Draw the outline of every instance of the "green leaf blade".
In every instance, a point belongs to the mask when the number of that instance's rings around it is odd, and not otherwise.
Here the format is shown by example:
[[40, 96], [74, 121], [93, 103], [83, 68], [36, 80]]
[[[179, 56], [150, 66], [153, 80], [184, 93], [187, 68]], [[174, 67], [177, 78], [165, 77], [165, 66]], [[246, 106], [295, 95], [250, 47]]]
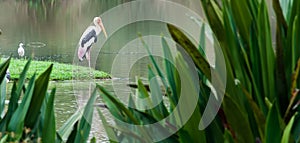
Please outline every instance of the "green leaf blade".
[[75, 140], [76, 143], [87, 142], [91, 128], [92, 121], [93, 117], [94, 108], [94, 104], [96, 100], [97, 94], [96, 89], [95, 89], [92, 94], [85, 107], [83, 112], [83, 116], [82, 116], [80, 121], [79, 124]]
[[55, 93], [56, 89], [54, 88], [51, 92], [50, 97], [48, 98], [45, 115], [45, 119], [42, 132], [42, 142], [50, 142], [54, 143], [56, 138], [56, 128], [54, 108], [54, 101]]
[[33, 92], [33, 96], [30, 104], [29, 111], [26, 116], [25, 121], [25, 126], [32, 129], [36, 123], [39, 115], [40, 115], [40, 110], [46, 94], [49, 82], [50, 76], [52, 70], [53, 64], [51, 64], [48, 69], [39, 76], [35, 82], [35, 85], [37, 85], [34, 90]]

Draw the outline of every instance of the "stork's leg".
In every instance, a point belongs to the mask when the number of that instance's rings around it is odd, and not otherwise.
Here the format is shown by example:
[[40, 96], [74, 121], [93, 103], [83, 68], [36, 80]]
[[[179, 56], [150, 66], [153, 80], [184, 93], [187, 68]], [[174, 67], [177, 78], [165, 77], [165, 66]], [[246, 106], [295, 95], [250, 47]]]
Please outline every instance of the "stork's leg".
[[89, 73], [92, 78], [93, 75], [91, 71], [91, 67], [90, 54], [90, 50], [88, 50], [86, 54], [86, 59], [88, 60], [89, 68]]
[[90, 51], [89, 49], [86, 53], [86, 59], [88, 60], [89, 68], [91, 68], [90, 61]]

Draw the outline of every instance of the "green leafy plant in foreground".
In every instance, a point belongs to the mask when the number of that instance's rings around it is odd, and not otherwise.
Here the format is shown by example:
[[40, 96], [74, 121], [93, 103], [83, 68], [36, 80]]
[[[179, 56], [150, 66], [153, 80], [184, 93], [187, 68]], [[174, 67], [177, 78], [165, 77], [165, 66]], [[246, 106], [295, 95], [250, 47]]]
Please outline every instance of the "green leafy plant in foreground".
[[93, 93], [84, 109], [77, 112], [72, 116], [68, 120], [61, 128], [57, 130], [55, 121], [56, 121], [54, 110], [55, 88], [49, 94], [47, 90], [51, 72], [53, 67], [52, 63], [47, 70], [42, 73], [37, 77], [34, 73], [27, 84], [25, 84], [26, 76], [28, 70], [31, 62], [31, 60], [28, 61], [20, 75], [18, 81], [14, 81], [7, 109], [6, 111], [6, 83], [5, 76], [11, 60], [10, 58], [0, 65], [0, 96], [1, 94], [0, 103], [0, 111], [1, 115], [0, 122], [0, 142], [40, 142], [51, 143], [58, 142], [56, 143], [65, 142], [85, 142], [88, 140], [91, 127], [94, 104], [96, 97], [96, 92]]
[[[199, 77], [200, 90], [198, 102], [190, 119], [180, 129], [181, 118], [172, 118], [164, 121], [156, 128], [165, 133], [169, 133], [173, 130], [179, 130], [160, 142], [228, 142], [251, 143], [255, 142], [278, 143], [300, 142], [300, 117], [298, 113], [300, 109], [299, 85], [300, 81], [298, 77], [300, 66], [299, 20], [300, 12], [300, 1], [294, 0], [288, 0], [284, 3], [278, 0], [273, 0], [273, 8], [275, 12], [277, 25], [276, 40], [272, 42], [268, 12], [268, 8], [265, 0], [223, 0], [221, 5], [213, 0], [201, 0], [210, 27], [215, 35], [214, 45], [219, 45], [224, 55], [226, 67], [227, 81], [225, 93], [221, 107], [216, 117], [209, 126], [202, 131], [198, 130], [198, 125], [210, 95], [211, 88], [208, 84], [213, 76], [218, 76], [223, 73], [210, 73], [215, 68], [208, 64], [204, 54], [198, 48], [204, 45], [195, 46], [180, 29], [168, 24], [168, 29], [173, 39], [177, 44], [187, 52], [196, 66]], [[148, 105], [160, 98], [167, 98], [168, 105], [164, 100], [154, 108], [143, 110], [134, 109], [130, 107], [143, 107], [135, 99], [131, 95], [129, 101], [130, 108], [125, 106], [114, 96], [98, 84], [97, 88], [103, 93], [101, 95], [112, 115], [119, 120], [136, 125], [146, 125], [158, 122], [173, 113], [179, 99], [183, 96], [180, 91], [183, 84], [180, 84], [179, 73], [183, 73], [185, 79], [191, 79], [190, 72], [185, 60], [180, 51], [175, 58], [171, 57], [169, 48], [163, 37], [162, 42], [165, 58], [165, 74], [158, 66], [151, 53], [149, 53], [152, 64], [148, 70], [150, 92], [148, 92], [142, 82], [138, 80], [136, 96], [147, 100]], [[157, 141], [156, 130], [147, 131], [147, 125], [144, 129], [137, 126], [125, 126], [118, 121], [113, 125], [107, 123], [105, 118], [100, 111], [99, 113], [111, 141], [132, 142], [150, 142]], [[161, 79], [165, 93], [161, 93], [161, 88], [157, 81], [151, 79], [158, 74]], [[192, 80], [187, 80], [191, 89], [189, 95], [192, 96], [196, 88]], [[220, 57], [216, 57], [216, 67], [219, 63]], [[179, 110], [177, 114], [183, 114], [186, 110]], [[181, 71], [176, 70], [172, 64], [176, 65]], [[144, 46], [148, 49], [147, 44], [142, 40]], [[215, 90], [221, 90], [216, 85]]]

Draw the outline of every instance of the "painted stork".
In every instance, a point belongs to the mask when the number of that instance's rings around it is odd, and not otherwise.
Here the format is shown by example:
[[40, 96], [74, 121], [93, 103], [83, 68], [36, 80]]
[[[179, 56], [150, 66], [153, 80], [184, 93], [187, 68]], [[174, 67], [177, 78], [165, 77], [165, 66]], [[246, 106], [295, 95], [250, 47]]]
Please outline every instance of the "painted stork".
[[83, 59], [87, 59], [88, 60], [89, 68], [90, 66], [90, 53], [92, 45], [97, 42], [97, 36], [103, 31], [104, 34], [107, 39], [107, 36], [106, 31], [103, 25], [102, 21], [100, 17], [96, 17], [93, 19], [93, 23], [94, 25], [89, 26], [84, 32], [81, 37], [79, 42], [78, 55], [79, 61], [83, 61]]
[[23, 57], [25, 53], [24, 46], [24, 44], [22, 43], [19, 44], [18, 53], [19, 57]]

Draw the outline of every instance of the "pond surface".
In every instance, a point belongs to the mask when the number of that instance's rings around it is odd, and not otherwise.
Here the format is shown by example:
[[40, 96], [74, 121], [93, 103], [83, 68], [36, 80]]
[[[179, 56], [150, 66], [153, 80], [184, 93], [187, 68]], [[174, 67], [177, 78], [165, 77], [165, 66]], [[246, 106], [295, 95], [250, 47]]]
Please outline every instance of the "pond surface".
[[[95, 83], [99, 84], [105, 87], [109, 92], [113, 92], [112, 80], [96, 80], [92, 81], [67, 81], [51, 82], [48, 89], [56, 88], [55, 105], [55, 112], [57, 121], [56, 122], [57, 128], [61, 127], [67, 120], [70, 117], [79, 109], [83, 108], [86, 104], [92, 92], [95, 87]], [[96, 137], [98, 141], [104, 142], [108, 140], [100, 119], [98, 113], [96, 112], [97, 108], [94, 108], [94, 112], [91, 132], [89, 137]], [[106, 117], [108, 117], [108, 121], [110, 122], [109, 113], [106, 109], [100, 107]], [[120, 85], [125, 85], [129, 81], [117, 79], [117, 83]], [[128, 88], [123, 90], [123, 93], [129, 95], [130, 89]], [[102, 102], [98, 95], [98, 98], [95, 104], [97, 105], [102, 103]]]

